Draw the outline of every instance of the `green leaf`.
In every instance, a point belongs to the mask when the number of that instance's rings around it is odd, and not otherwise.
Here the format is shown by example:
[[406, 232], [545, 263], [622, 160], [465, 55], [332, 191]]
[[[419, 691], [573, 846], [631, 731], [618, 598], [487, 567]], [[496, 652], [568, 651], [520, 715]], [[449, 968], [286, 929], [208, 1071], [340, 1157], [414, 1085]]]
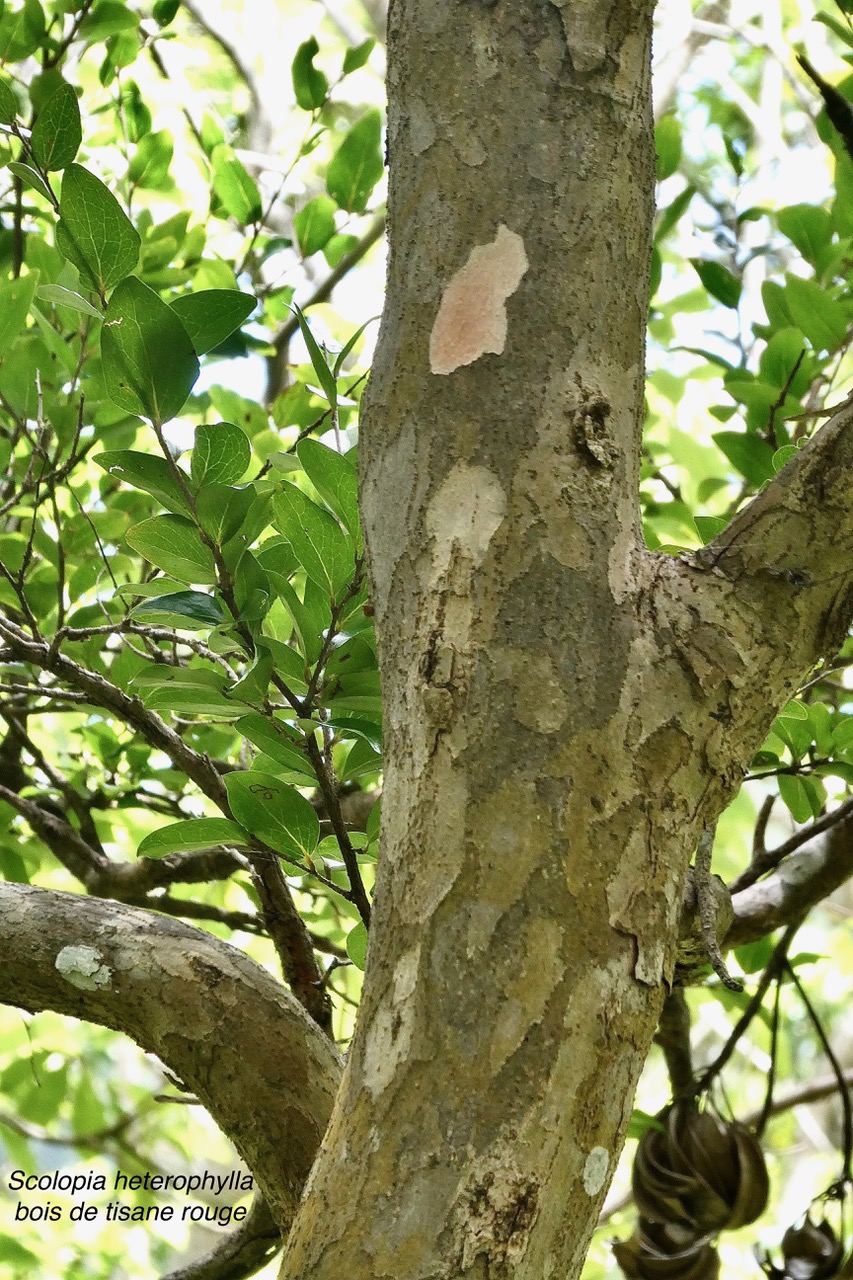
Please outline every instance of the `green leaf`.
[[196, 509], [201, 527], [216, 544], [221, 547], [239, 532], [245, 523], [248, 512], [257, 497], [256, 492], [250, 485], [242, 489], [215, 483], [205, 485], [199, 490], [196, 501]]
[[143, 623], [179, 626], [191, 630], [203, 629], [218, 626], [227, 620], [228, 615], [215, 598], [205, 593], [194, 591], [185, 591], [166, 594], [144, 600], [131, 611]]
[[176, 298], [171, 304], [172, 310], [177, 314], [188, 334], [196, 354], [201, 356], [219, 345], [233, 332], [241, 326], [255, 308], [257, 302], [253, 296], [234, 290], [203, 290]]
[[258, 838], [277, 851], [300, 861], [310, 857], [318, 843], [320, 831], [318, 817], [310, 803], [293, 788], [274, 775], [258, 771], [228, 773], [224, 778], [231, 808], [235, 818]]
[[34, 271], [26, 275], [0, 284], [0, 349], [4, 354], [13, 340], [17, 338], [23, 328], [38, 285], [39, 273]]
[[141, 238], [113, 195], [99, 179], [77, 164], [71, 164], [65, 169], [59, 206], [60, 220], [56, 229], [56, 242], [60, 252], [80, 269], [104, 299], [107, 290], [130, 274], [137, 266]]
[[174, 18], [180, 6], [180, 0], [156, 0], [152, 11], [152, 15], [154, 19], [161, 27], [169, 25]]
[[319, 44], [314, 36], [300, 45], [293, 60], [291, 71], [293, 88], [297, 103], [303, 110], [312, 111], [319, 109], [325, 101], [328, 91], [328, 81], [323, 72], [313, 66], [313, 60], [319, 51]]
[[807, 204], [797, 204], [778, 210], [777, 221], [781, 233], [791, 240], [806, 260], [814, 264], [829, 244], [832, 237], [832, 217], [826, 208]]
[[63, 84], [49, 99], [39, 114], [32, 131], [31, 146], [35, 159], [44, 170], [61, 170], [73, 162], [82, 141], [82, 125], [77, 96], [71, 85]]
[[676, 225], [689, 206], [697, 190], [694, 186], [688, 185], [666, 208], [660, 211], [658, 225], [655, 234], [655, 243], [662, 241]]
[[325, 502], [353, 536], [357, 535], [359, 528], [359, 516], [357, 494], [357, 479], [355, 469], [347, 455], [343, 455], [313, 439], [307, 438], [297, 444], [296, 453], [309, 479]]
[[140, 690], [143, 704], [153, 710], [173, 712], [183, 716], [188, 715], [206, 716], [219, 721], [236, 719], [245, 712], [245, 705], [227, 695], [228, 680], [224, 675], [206, 668], [194, 667], [185, 668], [159, 665], [154, 670], [148, 669], [134, 676], [131, 685]]
[[814, 812], [814, 801], [813, 790], [808, 787], [808, 780], [799, 776], [780, 774], [777, 779], [779, 786], [780, 795], [795, 821], [801, 824], [808, 822], [813, 816], [817, 816]]
[[214, 190], [227, 213], [243, 226], [260, 220], [262, 213], [262, 204], [258, 187], [229, 146], [221, 145], [215, 148], [211, 157]]
[[190, 515], [190, 508], [166, 458], [130, 450], [106, 451], [97, 455], [92, 459], [106, 471], [121, 478], [124, 482], [153, 496], [165, 507], [182, 515]]
[[0, 123], [10, 124], [16, 119], [18, 108], [17, 99], [9, 81], [4, 77], [0, 77]]
[[12, 161], [7, 166], [9, 170], [22, 180], [24, 184], [36, 191], [42, 196], [53, 206], [54, 198], [49, 187], [39, 173], [30, 166], [18, 161]]
[[294, 485], [281, 480], [281, 487], [273, 498], [274, 525], [290, 543], [297, 557], [309, 576], [333, 597], [349, 583], [354, 571], [354, 547], [333, 517], [319, 507]]
[[126, 542], [153, 564], [178, 581], [186, 583], [215, 584], [217, 580], [213, 554], [203, 543], [195, 526], [188, 520], [176, 515], [160, 515], [144, 521], [131, 528], [126, 535]]
[[736, 308], [740, 299], [742, 288], [741, 282], [719, 262], [695, 258], [690, 261], [708, 293], [730, 308]]
[[197, 486], [214, 483], [235, 484], [243, 478], [251, 459], [251, 446], [247, 437], [240, 427], [229, 421], [213, 424], [203, 424], [196, 428], [191, 467], [192, 478]]
[[785, 291], [790, 312], [794, 323], [809, 340], [815, 350], [833, 351], [845, 343], [847, 333], [847, 320], [844, 308], [815, 282], [787, 274]]
[[186, 401], [199, 374], [199, 364], [186, 330], [172, 309], [156, 293], [133, 276], [116, 287], [108, 305], [101, 340], [105, 389], [110, 399], [129, 412], [145, 416], [160, 425], [177, 415]]
[[102, 313], [78, 293], [59, 285], [51, 284], [40, 285], [37, 291], [37, 297], [54, 305], [62, 306], [90, 316], [98, 320], [102, 320]]
[[348, 48], [345, 54], [342, 69], [342, 75], [345, 76], [363, 67], [367, 62], [376, 42], [374, 38], [368, 38], [358, 45]]
[[382, 176], [383, 168], [381, 145], [381, 116], [378, 109], [372, 109], [350, 129], [329, 164], [326, 182], [328, 193], [340, 208], [349, 212], [363, 212], [373, 188]]
[[229, 845], [246, 846], [249, 842], [247, 834], [243, 829], [227, 819], [215, 818], [199, 818], [179, 821], [163, 827], [147, 835], [140, 843], [137, 850], [137, 856], [159, 859], [177, 852], [194, 852]]
[[293, 224], [302, 257], [309, 257], [323, 248], [335, 232], [335, 203], [327, 196], [321, 195], [308, 202], [294, 217]]
[[81, 23], [79, 37], [91, 44], [103, 41], [109, 36], [137, 27], [139, 18], [120, 0], [102, 0]]
[[238, 720], [235, 727], [246, 739], [261, 750], [265, 755], [290, 771], [304, 775], [308, 778], [314, 780], [313, 772], [299, 744], [303, 739], [291, 728], [276, 718], [253, 713]]
[[655, 127], [656, 175], [659, 182], [674, 174], [681, 159], [682, 147], [681, 129], [675, 115], [669, 114], [662, 117]]
[[347, 936], [346, 943], [347, 954], [354, 965], [361, 970], [365, 970], [368, 942], [368, 934], [365, 924], [360, 921], [350, 931]]
[[739, 432], [718, 432], [711, 437], [738, 472], [746, 478], [757, 489], [774, 474], [773, 461], [774, 449], [756, 435]]
[[171, 134], [166, 129], [144, 134], [138, 141], [128, 167], [128, 179], [135, 186], [153, 189], [161, 188], [169, 182], [169, 170], [173, 156], [174, 144]]
[[729, 520], [723, 516], [697, 516], [693, 519], [704, 547], [708, 545], [721, 531], [727, 527]]
[[295, 313], [314, 369], [317, 374], [321, 386], [332, 408], [335, 409], [337, 405], [337, 386], [336, 379], [329, 365], [328, 360], [314, 338], [304, 314], [298, 306], [294, 305], [291, 309]]

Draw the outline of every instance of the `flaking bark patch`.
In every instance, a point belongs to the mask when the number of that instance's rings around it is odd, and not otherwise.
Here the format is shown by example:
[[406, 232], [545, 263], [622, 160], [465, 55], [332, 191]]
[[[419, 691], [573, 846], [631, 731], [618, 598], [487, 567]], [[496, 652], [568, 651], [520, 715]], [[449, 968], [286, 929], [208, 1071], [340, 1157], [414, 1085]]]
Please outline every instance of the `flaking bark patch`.
[[464, 365], [472, 363], [486, 353], [502, 354], [507, 340], [506, 301], [515, 291], [528, 268], [528, 261], [522, 237], [501, 224], [492, 243], [473, 248], [466, 263], [452, 278], [444, 291], [430, 337], [430, 369], [435, 374], [445, 375]]

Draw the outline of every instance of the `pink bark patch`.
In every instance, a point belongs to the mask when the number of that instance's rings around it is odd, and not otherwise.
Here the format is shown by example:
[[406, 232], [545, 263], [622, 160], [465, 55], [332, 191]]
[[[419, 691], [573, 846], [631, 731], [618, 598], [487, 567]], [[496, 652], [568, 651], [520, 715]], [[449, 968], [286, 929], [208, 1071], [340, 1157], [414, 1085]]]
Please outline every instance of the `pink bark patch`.
[[506, 301], [514, 293], [529, 266], [522, 238], [501, 224], [493, 242], [473, 248], [466, 263], [452, 278], [444, 291], [430, 338], [430, 369], [434, 374], [445, 375], [487, 353], [502, 354], [506, 343], [507, 333]]

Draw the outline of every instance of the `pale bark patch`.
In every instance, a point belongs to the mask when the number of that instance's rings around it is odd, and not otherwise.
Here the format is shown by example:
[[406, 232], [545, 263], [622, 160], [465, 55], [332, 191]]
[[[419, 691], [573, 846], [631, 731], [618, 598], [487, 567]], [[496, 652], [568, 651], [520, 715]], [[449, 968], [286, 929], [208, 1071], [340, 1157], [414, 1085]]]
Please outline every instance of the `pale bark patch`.
[[473, 247], [466, 263], [451, 279], [444, 291], [430, 337], [430, 369], [434, 374], [445, 375], [464, 365], [470, 364], [485, 354], [502, 354], [507, 340], [506, 301], [516, 290], [529, 265], [522, 237], [500, 224], [493, 242]]
[[505, 516], [507, 507], [506, 496], [498, 479], [488, 468], [459, 461], [450, 471], [431, 500], [425, 518], [427, 532], [434, 539], [433, 560], [435, 581], [448, 570], [455, 553], [467, 559], [473, 568], [478, 568], [486, 556], [491, 540]]
[[416, 986], [421, 948], [417, 945], [402, 956], [395, 967], [390, 996], [377, 1013], [367, 1035], [364, 1060], [364, 1082], [374, 1095], [382, 1092], [388, 1085], [407, 1056], [413, 1030], [414, 1008], [410, 998]]
[[82, 990], [94, 991], [110, 985], [112, 972], [99, 951], [95, 948], [84, 944], [64, 946], [56, 957], [55, 966], [62, 977], [72, 985]]

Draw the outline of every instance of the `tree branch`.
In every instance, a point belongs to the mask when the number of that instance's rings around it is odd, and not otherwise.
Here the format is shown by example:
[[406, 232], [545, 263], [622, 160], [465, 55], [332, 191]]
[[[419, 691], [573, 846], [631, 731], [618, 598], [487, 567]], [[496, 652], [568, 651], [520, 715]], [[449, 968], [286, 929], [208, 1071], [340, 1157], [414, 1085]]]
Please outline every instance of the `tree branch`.
[[197, 1095], [249, 1165], [281, 1231], [289, 1226], [329, 1116], [341, 1072], [335, 1050], [290, 993], [243, 953], [199, 930], [161, 915], [112, 902], [4, 883], [0, 887], [0, 1000], [34, 1012], [47, 1009], [95, 1022], [130, 1035], [144, 1050], [157, 1054]]

